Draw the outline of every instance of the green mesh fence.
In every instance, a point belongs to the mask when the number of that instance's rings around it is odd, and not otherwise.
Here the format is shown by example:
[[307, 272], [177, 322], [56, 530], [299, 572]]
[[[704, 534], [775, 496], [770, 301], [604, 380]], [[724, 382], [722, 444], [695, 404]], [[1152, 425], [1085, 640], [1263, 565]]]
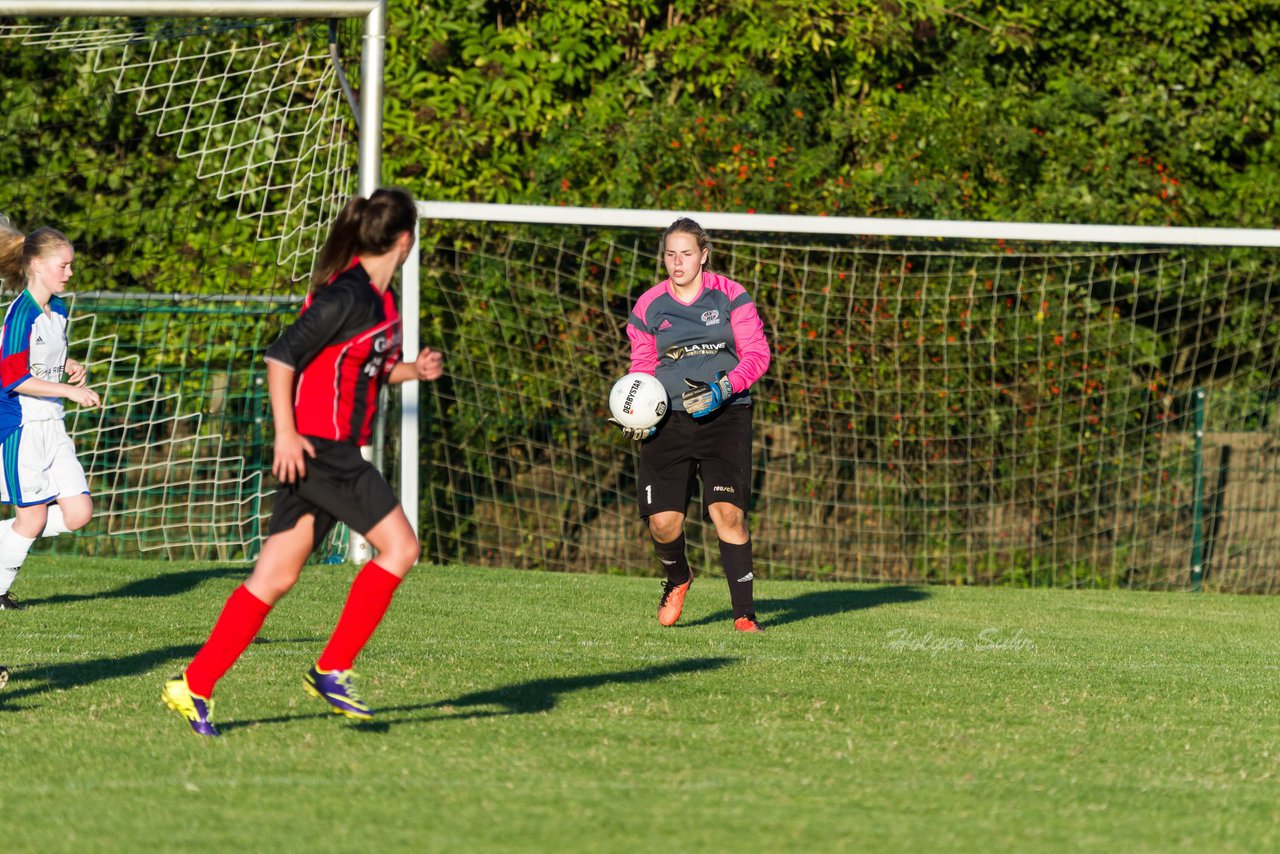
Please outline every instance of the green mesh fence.
[[296, 305], [287, 300], [220, 302], [211, 298], [162, 299], [108, 294], [76, 298], [73, 302], [72, 355], [87, 365], [91, 383], [102, 394], [103, 406], [95, 411], [68, 407], [67, 423], [94, 492], [96, 520], [75, 538], [61, 537], [41, 546], [58, 551], [102, 555], [245, 560], [256, 553], [270, 507], [270, 415], [262, 365], [262, 353], [296, 312]]

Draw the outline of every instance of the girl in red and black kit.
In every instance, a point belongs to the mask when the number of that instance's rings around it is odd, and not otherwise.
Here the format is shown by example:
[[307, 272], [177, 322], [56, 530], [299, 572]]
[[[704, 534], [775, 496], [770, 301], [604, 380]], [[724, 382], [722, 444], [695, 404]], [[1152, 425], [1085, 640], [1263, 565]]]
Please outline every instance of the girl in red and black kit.
[[317, 661], [304, 676], [305, 691], [326, 701], [334, 713], [361, 720], [372, 719], [372, 711], [358, 696], [351, 682], [353, 662], [385, 614], [396, 588], [420, 556], [418, 539], [390, 486], [359, 450], [370, 441], [379, 391], [384, 384], [437, 379], [443, 374], [441, 354], [425, 347], [412, 362], [401, 362], [401, 322], [390, 282], [413, 248], [416, 210], [412, 196], [400, 189], [385, 189], [348, 203], [335, 221], [321, 251], [300, 316], [267, 351], [267, 376], [275, 428], [273, 472], [280, 480], [267, 538], [250, 577], [231, 594], [207, 641], [183, 673], [164, 684], [163, 699], [168, 706], [183, 715], [198, 735], [218, 736], [211, 720], [213, 688], [254, 638], [274, 604], [294, 586], [309, 555], [338, 521], [364, 536], [378, 554], [359, 571], [332, 636]]
[[678, 620], [692, 579], [683, 530], [688, 506], [697, 482], [701, 480], [704, 515], [716, 528], [723, 571], [728, 582], [735, 628], [744, 632], [762, 632], [754, 610], [752, 545], [747, 523], [751, 485], [752, 405], [749, 389], [767, 370], [772, 355], [752, 298], [739, 283], [706, 269], [709, 253], [707, 233], [692, 219], [677, 219], [663, 234], [663, 259], [669, 278], [642, 293], [630, 315], [627, 330], [631, 348], [630, 371], [654, 374], [664, 385], [671, 403], [668, 417], [656, 427], [644, 429], [623, 428], [624, 435], [641, 442], [637, 478], [639, 507], [667, 576], [658, 608], [659, 624], [670, 627]]

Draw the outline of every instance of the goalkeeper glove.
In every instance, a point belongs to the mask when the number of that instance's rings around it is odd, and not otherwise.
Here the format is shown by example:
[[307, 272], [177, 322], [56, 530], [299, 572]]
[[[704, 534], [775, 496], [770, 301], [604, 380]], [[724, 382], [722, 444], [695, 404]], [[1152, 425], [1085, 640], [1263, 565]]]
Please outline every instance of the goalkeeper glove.
[[709, 414], [725, 404], [733, 392], [732, 385], [724, 371], [717, 373], [715, 380], [711, 384], [697, 382], [686, 377], [685, 381], [689, 388], [682, 396], [683, 405], [690, 416], [697, 418]]
[[615, 424], [626, 438], [637, 442], [645, 440], [657, 432], [657, 425], [646, 428], [634, 428], [623, 425], [614, 418], [609, 418], [609, 423]]

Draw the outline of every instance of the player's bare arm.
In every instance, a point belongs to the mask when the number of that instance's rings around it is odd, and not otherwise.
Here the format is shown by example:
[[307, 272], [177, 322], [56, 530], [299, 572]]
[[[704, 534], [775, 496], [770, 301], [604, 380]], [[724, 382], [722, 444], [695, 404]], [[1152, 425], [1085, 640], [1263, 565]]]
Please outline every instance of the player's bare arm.
[[425, 346], [419, 353], [415, 360], [411, 362], [401, 362], [394, 367], [388, 379], [389, 383], [394, 384], [417, 380], [424, 381], [435, 381], [443, 377], [443, 357], [441, 353]]
[[315, 457], [316, 452], [313, 444], [297, 431], [293, 405], [295, 370], [277, 361], [267, 361], [268, 385], [275, 429], [274, 450], [272, 472], [283, 483], [293, 483], [306, 476], [306, 456]]
[[81, 386], [49, 381], [31, 377], [14, 387], [14, 392], [35, 397], [54, 398], [64, 398], [84, 407], [94, 408], [100, 405], [100, 399], [97, 393], [91, 389]]

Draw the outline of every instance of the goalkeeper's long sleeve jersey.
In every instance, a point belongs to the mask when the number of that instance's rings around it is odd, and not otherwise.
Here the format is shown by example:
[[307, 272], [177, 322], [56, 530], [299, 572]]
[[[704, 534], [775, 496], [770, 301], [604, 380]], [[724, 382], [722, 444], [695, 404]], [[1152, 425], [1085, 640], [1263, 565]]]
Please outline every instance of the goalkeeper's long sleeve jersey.
[[750, 403], [749, 389], [765, 372], [770, 365], [771, 353], [756, 307], [745, 289], [738, 283], [724, 276], [703, 270], [702, 289], [691, 303], [684, 303], [676, 296], [669, 278], [641, 295], [629, 317], [627, 332], [631, 345], [631, 370], [653, 374], [662, 382], [674, 409], [683, 410], [682, 394], [689, 388], [684, 379], [711, 383], [720, 371], [726, 372], [734, 392], [730, 404]]

